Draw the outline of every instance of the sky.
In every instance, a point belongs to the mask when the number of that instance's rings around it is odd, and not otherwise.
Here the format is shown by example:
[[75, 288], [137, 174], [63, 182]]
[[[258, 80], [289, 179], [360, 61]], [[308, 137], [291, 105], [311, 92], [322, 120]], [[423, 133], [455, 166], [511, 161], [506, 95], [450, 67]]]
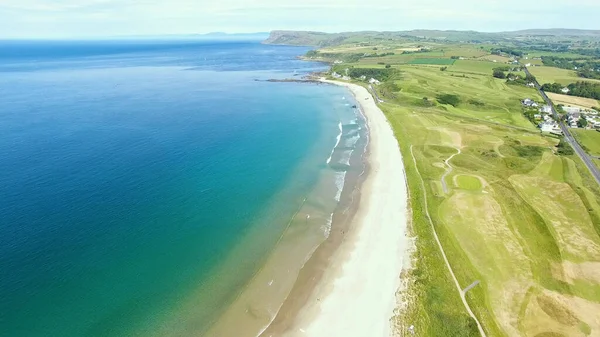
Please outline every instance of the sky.
[[597, 16], [600, 11], [600, 0], [556, 0], [534, 1], [512, 0], [356, 0], [14, 0], [0, 0], [0, 38], [90, 38], [137, 35], [190, 34], [214, 32], [242, 33], [257, 32], [266, 32], [277, 29], [333, 32], [366, 30], [391, 31], [419, 29], [502, 31], [536, 28], [563, 28], [600, 29], [600, 22]]

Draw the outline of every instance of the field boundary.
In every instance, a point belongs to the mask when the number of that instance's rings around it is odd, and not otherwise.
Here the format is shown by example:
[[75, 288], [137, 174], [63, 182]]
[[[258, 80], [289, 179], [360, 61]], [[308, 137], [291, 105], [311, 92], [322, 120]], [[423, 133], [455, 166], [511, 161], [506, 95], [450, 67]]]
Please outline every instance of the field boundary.
[[431, 226], [434, 237], [442, 255], [445, 263], [450, 273], [455, 284], [456, 288], [467, 311], [470, 316], [476, 323], [479, 331], [482, 337], [487, 337], [478, 319], [474, 314], [466, 300], [465, 293], [461, 287], [455, 275], [451, 266], [441, 243], [438, 237], [437, 232], [434, 225], [429, 213], [428, 209], [427, 194], [425, 185], [424, 180], [418, 168], [417, 162], [413, 152], [413, 144], [410, 147], [411, 156], [417, 172], [421, 181], [422, 188], [424, 196], [425, 208], [425, 213]]

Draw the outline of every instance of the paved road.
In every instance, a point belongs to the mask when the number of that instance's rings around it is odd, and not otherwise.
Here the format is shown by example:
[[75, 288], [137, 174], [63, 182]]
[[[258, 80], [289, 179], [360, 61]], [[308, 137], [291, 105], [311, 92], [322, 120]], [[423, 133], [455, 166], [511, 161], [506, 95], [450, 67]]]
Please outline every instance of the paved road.
[[[590, 172], [597, 182], [600, 185], [600, 172], [593, 162], [589, 155], [584, 151], [580, 145], [575, 139], [570, 132], [568, 127], [566, 126], [560, 118], [552, 102], [541, 88], [541, 87], [537, 81], [534, 81], [536, 88], [540, 94], [551, 108], [553, 114], [555, 118], [558, 122], [563, 133], [565, 141], [571, 145], [575, 152], [582, 160], [588, 168]], [[531, 75], [527, 67], [523, 67], [527, 75]]]
[[481, 282], [478, 280], [477, 280], [475, 281], [470, 285], [463, 290], [462, 291], [463, 294], [467, 292], [473, 288]]

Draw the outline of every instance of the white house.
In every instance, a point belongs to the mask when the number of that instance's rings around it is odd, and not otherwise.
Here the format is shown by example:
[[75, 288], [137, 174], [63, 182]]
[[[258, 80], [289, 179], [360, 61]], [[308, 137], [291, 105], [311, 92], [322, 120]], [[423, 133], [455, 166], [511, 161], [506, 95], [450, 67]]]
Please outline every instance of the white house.
[[370, 84], [374, 84], [379, 85], [380, 83], [381, 82], [373, 78], [372, 77], [369, 81]]
[[528, 98], [525, 99], [521, 101], [522, 105], [527, 106], [534, 106], [532, 105], [536, 103], [532, 100]]
[[542, 122], [544, 123], [540, 123], [539, 126], [542, 132], [551, 132], [554, 128], [554, 127], [553, 123]]
[[535, 87], [535, 84], [532, 82], [530, 82], [526, 84], [528, 87]]
[[565, 87], [561, 89], [561, 92], [565, 94], [567, 94], [570, 90], [566, 87]]
[[550, 106], [548, 105], [543, 105], [540, 109], [539, 111], [543, 113], [551, 113], [552, 111]]

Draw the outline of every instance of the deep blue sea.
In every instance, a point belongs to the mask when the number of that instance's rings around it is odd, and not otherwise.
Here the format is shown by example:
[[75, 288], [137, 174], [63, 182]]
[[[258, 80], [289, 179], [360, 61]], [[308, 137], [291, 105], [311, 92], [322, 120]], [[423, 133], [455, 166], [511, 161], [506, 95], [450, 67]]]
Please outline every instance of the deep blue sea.
[[[337, 177], [332, 186], [340, 186], [339, 177], [357, 140], [350, 134], [340, 135], [341, 125], [354, 125], [356, 116], [344, 88], [296, 83], [272, 83], [261, 80], [298, 76], [325, 66], [295, 59], [308, 48], [262, 45], [257, 42], [147, 41], [0, 41], [0, 336], [113, 336], [146, 335], [174, 324], [170, 314], [215, 277], [214, 271], [251, 232], [259, 230], [261, 239], [253, 236], [231, 275], [220, 275], [217, 288], [197, 297], [193, 319], [177, 322], [178, 336], [202, 334], [259, 268], [293, 217], [326, 177]], [[319, 200], [340, 199], [337, 191], [312, 203], [323, 214], [330, 214], [335, 204]], [[337, 143], [340, 150], [328, 163], [332, 150]]]

